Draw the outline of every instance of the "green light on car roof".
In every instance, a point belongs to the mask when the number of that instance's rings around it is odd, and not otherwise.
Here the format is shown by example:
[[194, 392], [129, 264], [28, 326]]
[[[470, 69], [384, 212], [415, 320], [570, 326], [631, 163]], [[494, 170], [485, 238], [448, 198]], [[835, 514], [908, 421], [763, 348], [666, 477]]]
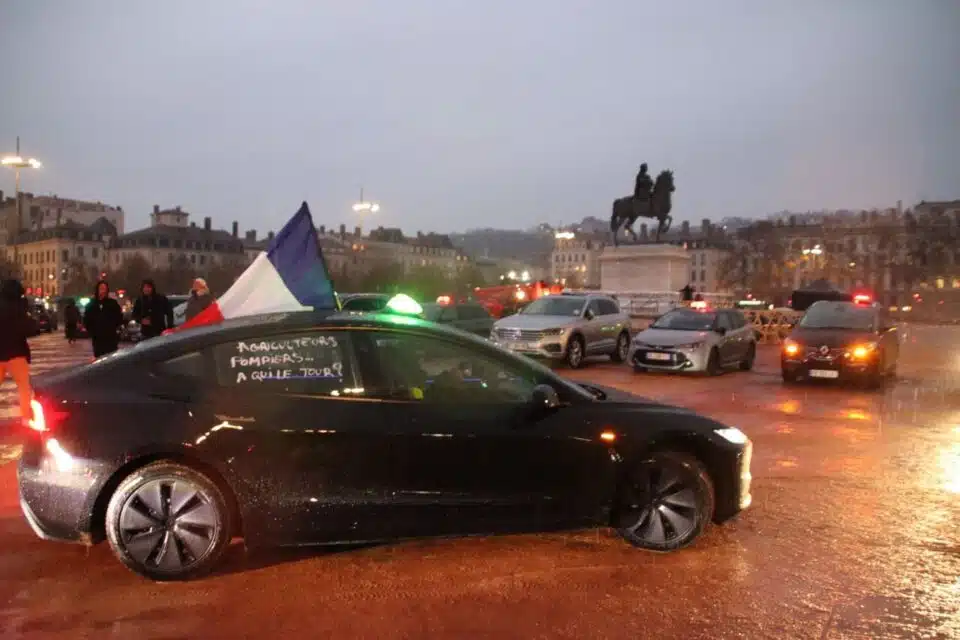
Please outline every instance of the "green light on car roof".
[[401, 293], [394, 296], [387, 302], [386, 307], [391, 312], [403, 315], [419, 315], [423, 313], [423, 307], [409, 296]]

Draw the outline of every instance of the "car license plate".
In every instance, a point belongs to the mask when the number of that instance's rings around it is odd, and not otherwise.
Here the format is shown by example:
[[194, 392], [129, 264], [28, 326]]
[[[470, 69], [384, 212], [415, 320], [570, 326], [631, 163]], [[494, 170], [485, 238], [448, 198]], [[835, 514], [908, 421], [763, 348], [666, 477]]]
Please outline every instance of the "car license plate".
[[649, 352], [645, 355], [648, 360], [663, 361], [667, 361], [671, 360], [671, 353], [655, 352]]
[[812, 378], [835, 379], [839, 377], [839, 372], [835, 370], [818, 370], [814, 369], [809, 371], [809, 376]]
[[508, 344], [508, 347], [512, 350], [521, 351], [525, 351], [534, 350], [534, 346], [529, 343], [525, 342], [513, 342]]

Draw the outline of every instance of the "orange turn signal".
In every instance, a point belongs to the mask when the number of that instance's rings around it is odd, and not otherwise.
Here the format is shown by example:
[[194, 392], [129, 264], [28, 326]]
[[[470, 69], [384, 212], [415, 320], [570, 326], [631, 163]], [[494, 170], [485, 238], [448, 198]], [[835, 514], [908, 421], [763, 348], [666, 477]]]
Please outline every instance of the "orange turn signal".
[[605, 442], [610, 443], [614, 442], [617, 436], [614, 432], [610, 431], [603, 431], [600, 435], [600, 439]]

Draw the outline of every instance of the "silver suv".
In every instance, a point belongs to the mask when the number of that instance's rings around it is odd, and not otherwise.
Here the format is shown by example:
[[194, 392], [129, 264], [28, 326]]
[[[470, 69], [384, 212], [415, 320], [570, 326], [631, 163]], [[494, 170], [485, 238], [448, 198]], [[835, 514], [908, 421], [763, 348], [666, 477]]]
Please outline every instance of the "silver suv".
[[503, 347], [526, 355], [564, 361], [572, 368], [580, 368], [586, 356], [609, 355], [614, 362], [626, 361], [630, 346], [630, 317], [620, 311], [618, 303], [611, 296], [596, 294], [562, 294], [541, 297], [528, 305], [519, 313], [499, 320], [492, 326], [491, 340]]

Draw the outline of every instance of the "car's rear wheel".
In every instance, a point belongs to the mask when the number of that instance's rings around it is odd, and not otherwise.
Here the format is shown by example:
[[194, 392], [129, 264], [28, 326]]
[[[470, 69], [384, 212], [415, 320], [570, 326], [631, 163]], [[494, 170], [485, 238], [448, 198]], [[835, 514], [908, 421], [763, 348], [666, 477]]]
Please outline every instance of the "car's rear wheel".
[[677, 452], [656, 452], [644, 459], [633, 469], [621, 490], [616, 526], [620, 534], [633, 545], [655, 551], [669, 551], [687, 546], [700, 536], [713, 518], [715, 499], [713, 483], [703, 464], [693, 456]]
[[621, 363], [625, 361], [629, 353], [630, 339], [628, 332], [624, 331], [618, 337], [615, 350], [611, 355], [611, 360], [616, 363]]
[[566, 364], [572, 369], [578, 369], [583, 365], [585, 348], [583, 339], [580, 335], [575, 335], [569, 340], [566, 355]]
[[107, 509], [105, 527], [108, 540], [115, 554], [130, 569], [146, 577], [160, 581], [191, 579], [208, 572], [217, 564], [231, 539], [231, 515], [227, 500], [215, 481], [191, 467], [169, 461], [160, 461], [138, 469], [122, 481], [112, 496]]
[[707, 375], [712, 376], [720, 375], [722, 371], [720, 364], [720, 360], [719, 351], [714, 347], [710, 352], [708, 358], [705, 371]]
[[740, 364], [740, 369], [744, 371], [748, 371], [752, 370], [755, 362], [756, 356], [756, 347], [755, 343], [751, 343], [749, 347], [748, 346], [748, 351], [744, 359]]

